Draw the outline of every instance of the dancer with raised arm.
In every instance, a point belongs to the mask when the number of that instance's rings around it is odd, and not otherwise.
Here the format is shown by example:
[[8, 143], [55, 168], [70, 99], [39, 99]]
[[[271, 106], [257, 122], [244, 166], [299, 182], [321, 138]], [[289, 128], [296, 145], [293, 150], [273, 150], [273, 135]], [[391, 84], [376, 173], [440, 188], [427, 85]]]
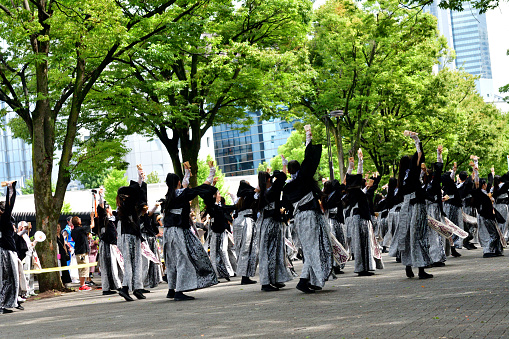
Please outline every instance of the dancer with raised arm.
[[164, 229], [164, 240], [163, 251], [165, 259], [168, 285], [169, 289], [166, 298], [172, 298], [176, 301], [192, 300], [196, 298], [182, 293], [215, 285], [218, 281], [210, 260], [199, 239], [191, 230], [190, 203], [195, 197], [200, 196], [205, 200], [206, 204], [214, 204], [209, 198], [218, 190], [211, 185], [215, 174], [215, 167], [211, 166], [209, 176], [203, 185], [193, 188], [188, 188], [189, 178], [185, 177], [181, 182], [179, 176], [173, 173], [167, 174], [166, 183], [168, 190], [162, 208], [164, 215], [163, 223]]
[[18, 304], [19, 276], [18, 267], [18, 257], [16, 251], [14, 236], [15, 231], [11, 220], [12, 212], [16, 198], [16, 194], [15, 189], [16, 185], [16, 181], [2, 183], [2, 186], [7, 186], [7, 192], [5, 201], [0, 202], [0, 314], [12, 313], [11, 308], [16, 308], [20, 307]]
[[[437, 162], [433, 166], [433, 171], [429, 170], [425, 176], [426, 202], [427, 211], [428, 215], [437, 220], [442, 222], [444, 214], [442, 203], [441, 178], [443, 167], [442, 150], [443, 150], [442, 146], [438, 146], [437, 151]], [[446, 256], [445, 254], [444, 239], [438, 232], [432, 229], [429, 229], [428, 234], [428, 239], [430, 246], [430, 257], [433, 262], [432, 266], [439, 267], [445, 266]]]
[[314, 176], [320, 161], [322, 149], [322, 145], [312, 145], [311, 127], [306, 124], [306, 147], [304, 159], [301, 164], [293, 159], [288, 164], [288, 171], [292, 177], [283, 190], [283, 198], [286, 208], [293, 211], [294, 222], [302, 248], [304, 260], [301, 276], [296, 288], [305, 293], [312, 293], [316, 290], [321, 290], [332, 271], [332, 250], [327, 228], [319, 203], [322, 193], [318, 186]]
[[286, 174], [275, 170], [272, 176], [265, 171], [258, 172], [258, 184], [259, 189], [257, 211], [260, 213], [258, 221], [260, 232], [259, 257], [259, 273], [261, 290], [267, 292], [276, 291], [285, 286], [285, 282], [293, 279], [285, 263], [285, 247], [283, 235], [283, 224], [281, 212], [281, 203], [280, 198], [282, 190], [285, 184]]
[[393, 244], [389, 253], [392, 256], [396, 256], [398, 250], [401, 254], [401, 262], [406, 268], [406, 274], [409, 279], [415, 277], [411, 267], [417, 267], [419, 270], [419, 279], [425, 279], [432, 278], [433, 275], [426, 273], [424, 269], [432, 263], [429, 253], [428, 233], [429, 229], [427, 222], [427, 213], [426, 208], [425, 193], [420, 180], [422, 171], [421, 166], [425, 161], [421, 143], [416, 132], [405, 131], [404, 134], [412, 138], [415, 141], [416, 151], [412, 157], [405, 156], [400, 160], [399, 177], [399, 188], [398, 193], [403, 196], [403, 204], [401, 208], [397, 230], [393, 240]]

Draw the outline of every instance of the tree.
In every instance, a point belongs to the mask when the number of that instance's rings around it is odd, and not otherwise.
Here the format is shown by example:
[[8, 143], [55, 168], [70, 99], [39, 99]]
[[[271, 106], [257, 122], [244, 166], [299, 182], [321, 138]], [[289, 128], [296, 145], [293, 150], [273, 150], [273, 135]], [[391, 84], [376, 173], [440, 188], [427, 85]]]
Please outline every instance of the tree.
[[[34, 188], [37, 226], [47, 234], [48, 240], [40, 244], [38, 251], [43, 267], [53, 267], [57, 265], [55, 228], [64, 199], [66, 189], [71, 179], [71, 166], [73, 161], [79, 162], [79, 158], [74, 158], [73, 149], [81, 122], [83, 105], [92, 88], [106, 68], [116, 59], [157, 34], [169, 29], [193, 14], [196, 9], [210, 2], [197, 0], [188, 2], [164, 1], [141, 2], [132, 0], [121, 1], [107, 0], [86, 0], [78, 2], [67, 0], [51, 1], [43, 0], [19, 1], [0, 0], [0, 35], [7, 48], [0, 51], [0, 98], [19, 118], [16, 122], [25, 124], [26, 136], [31, 140], [34, 175]], [[40, 291], [63, 288], [58, 272], [39, 274]], [[61, 151], [55, 195], [51, 190], [53, 164], [56, 150]]]
[[146, 182], [148, 184], [160, 183], [160, 179], [157, 171], [153, 171], [147, 175]]
[[63, 206], [62, 204], [61, 214], [69, 214], [73, 212], [72, 209], [72, 207], [70, 203], [64, 201]]
[[[467, 2], [463, 0], [440, 0], [438, 6], [443, 9], [449, 9], [455, 11], [464, 11], [465, 7], [465, 3], [470, 4], [467, 6], [476, 9], [482, 14], [491, 9], [497, 8], [503, 0], [475, 0]], [[421, 8], [425, 6], [430, 5], [435, 1], [433, 0], [406, 0], [401, 3], [411, 8], [414, 7], [419, 7]]]
[[239, 122], [247, 125], [253, 121], [244, 114], [246, 110], [262, 110], [267, 113], [278, 110], [278, 105], [289, 100], [298, 89], [303, 76], [301, 70], [306, 68], [305, 51], [301, 47], [305, 41], [311, 16], [311, 2], [307, 0], [250, 0], [241, 2], [221, 1], [211, 2], [209, 6], [201, 8], [196, 15], [174, 30], [165, 32], [153, 37], [148, 43], [118, 58], [108, 72], [108, 77], [96, 85], [97, 96], [95, 101], [90, 103], [90, 109], [100, 108], [107, 111], [106, 115], [98, 113], [99, 122], [93, 119], [89, 122], [95, 125], [99, 123], [106, 128], [117, 126], [117, 133], [135, 132], [160, 139], [171, 157], [175, 173], [182, 177], [182, 161], [189, 161], [192, 169], [191, 185], [196, 186], [198, 157], [201, 138], [211, 126], [223, 123]]
[[26, 178], [24, 181], [25, 187], [21, 187], [21, 190], [22, 194], [33, 194], [34, 192], [33, 183], [33, 179], [31, 176], [30, 178]]
[[[440, 56], [446, 56], [447, 48], [445, 39], [438, 34], [435, 17], [429, 14], [420, 13], [416, 8], [412, 10], [401, 8], [398, 1], [392, 0], [384, 2], [367, 1], [360, 3], [348, 0], [336, 0], [328, 2], [317, 10], [312, 32], [312, 38], [309, 42], [310, 47], [309, 60], [315, 72], [310, 79], [307, 93], [302, 97], [299, 105], [292, 106], [292, 110], [314, 124], [325, 123], [324, 117], [332, 110], [343, 110], [343, 117], [326, 117], [337, 148], [341, 178], [345, 176], [345, 161], [348, 156], [354, 156], [357, 150], [362, 144], [362, 138], [368, 127], [387, 115], [389, 120], [398, 120], [413, 114], [424, 114], [414, 106], [420, 99], [422, 89], [432, 78], [432, 69]], [[382, 175], [388, 171], [386, 167], [377, 166]]]
[[116, 198], [118, 189], [123, 186], [127, 186], [129, 183], [125, 175], [125, 171], [113, 169], [104, 180], [105, 195], [105, 199], [112, 208], [112, 209], [116, 209], [117, 205], [116, 204]]

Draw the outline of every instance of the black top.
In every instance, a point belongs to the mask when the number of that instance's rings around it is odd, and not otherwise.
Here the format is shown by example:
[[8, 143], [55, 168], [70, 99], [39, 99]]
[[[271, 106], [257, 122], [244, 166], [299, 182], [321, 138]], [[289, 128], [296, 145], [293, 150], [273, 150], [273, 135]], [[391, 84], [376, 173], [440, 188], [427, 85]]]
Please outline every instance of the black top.
[[329, 196], [322, 199], [323, 206], [325, 210], [329, 210], [337, 207], [337, 215], [329, 216], [341, 223], [344, 223], [343, 203], [342, 202], [343, 192], [345, 189], [344, 185], [341, 184], [334, 187], [334, 191], [330, 193]]
[[268, 213], [264, 212], [264, 218], [271, 217], [278, 219], [281, 219], [280, 209], [281, 207], [281, 200], [280, 202], [281, 193], [285, 184], [286, 178], [286, 173], [278, 171], [274, 173], [274, 180], [270, 188], [266, 190], [263, 194], [258, 197], [259, 203], [258, 207], [260, 212], [262, 212], [263, 208], [267, 205], [273, 202], [275, 203], [275, 207], [273, 211]]
[[495, 220], [495, 215], [493, 205], [490, 198], [487, 194], [483, 192], [481, 188], [476, 188], [471, 191], [473, 205], [477, 210], [479, 214], [486, 219]]
[[503, 183], [500, 187], [496, 188], [494, 187], [492, 196], [495, 200], [495, 203], [500, 204], [509, 204], [509, 197], [506, 197], [502, 198], [501, 195], [509, 193], [509, 183]]
[[231, 214], [235, 209], [235, 205], [220, 205], [214, 204], [206, 208], [205, 214], [211, 215], [209, 216], [214, 219], [211, 223], [210, 228], [213, 232], [217, 233], [221, 233], [228, 229], [231, 233], [231, 229], [229, 223], [232, 219], [231, 218]]
[[302, 163], [295, 179], [286, 184], [283, 190], [283, 203], [286, 208], [293, 211], [293, 204], [299, 201], [312, 191], [314, 196], [314, 200], [302, 207], [303, 210], [320, 210], [318, 202], [318, 198], [321, 192], [314, 178], [314, 176], [319, 165], [322, 151], [322, 145], [314, 145], [310, 143], [306, 146], [304, 159]]
[[4, 212], [0, 217], [0, 231], [1, 235], [0, 240], [0, 247], [12, 251], [16, 251], [16, 248], [14, 236], [15, 231], [14, 231], [12, 219], [12, 211], [16, 198], [16, 193], [15, 189], [16, 183], [15, 181], [12, 185], [13, 194], [10, 200], [9, 197], [11, 188], [7, 187], [7, 192], [6, 197], [5, 208]]
[[[406, 177], [400, 185], [397, 193], [401, 198], [402, 196], [416, 192], [416, 200], [420, 202], [425, 202], [425, 191], [422, 187], [420, 180], [421, 164], [425, 162], [425, 157], [424, 153], [422, 153], [418, 163], [418, 152], [415, 152], [411, 159], [408, 175]], [[422, 149], [422, 144], [420, 145], [421, 149]]]
[[[377, 177], [379, 178], [374, 178], [374, 184], [364, 193], [360, 187], [356, 185], [349, 187], [347, 185], [347, 194], [344, 200], [347, 208], [350, 212], [350, 215], [359, 215], [362, 219], [367, 220], [371, 220], [371, 218], [373, 211], [370, 206], [370, 201], [373, 201], [374, 193], [376, 190], [381, 177]], [[353, 207], [357, 204], [357, 208]], [[358, 177], [362, 175], [357, 174]]]
[[89, 253], [90, 251], [89, 243], [88, 238], [88, 233], [90, 233], [90, 226], [75, 226], [73, 230], [71, 231], [71, 235], [75, 243], [75, 254], [77, 255]]
[[444, 193], [445, 194], [449, 196], [448, 200], [443, 203], [448, 204], [455, 206], [460, 207], [462, 206], [462, 201], [461, 194], [459, 190], [453, 180], [450, 176], [450, 172], [447, 172], [441, 176], [442, 180], [442, 186]]
[[[176, 227], [188, 229], [191, 225], [190, 212], [190, 206], [189, 202], [198, 196], [205, 200], [206, 206], [214, 203], [210, 201], [210, 197], [214, 195], [217, 190], [216, 187], [207, 184], [203, 184], [195, 188], [185, 188], [180, 190], [180, 194], [173, 199], [170, 203], [166, 202], [163, 207], [164, 215], [163, 223], [164, 227]], [[180, 213], [176, 210], [181, 210]]]
[[57, 242], [61, 259], [60, 258], [61, 262], [62, 262], [70, 260], [70, 256], [69, 256], [67, 248], [65, 245], [64, 241], [64, 237], [60, 234], [58, 235], [57, 236]]

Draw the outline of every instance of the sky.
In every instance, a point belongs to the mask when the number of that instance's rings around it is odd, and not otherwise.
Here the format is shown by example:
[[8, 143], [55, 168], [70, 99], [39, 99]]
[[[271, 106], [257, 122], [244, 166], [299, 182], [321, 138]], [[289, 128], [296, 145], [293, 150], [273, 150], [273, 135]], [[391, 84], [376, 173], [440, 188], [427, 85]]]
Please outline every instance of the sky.
[[[502, 86], [509, 84], [509, 57], [507, 54], [509, 47], [509, 0], [501, 0], [498, 9], [490, 10], [486, 13], [491, 60], [493, 80], [493, 87], [495, 94], [499, 94], [498, 89]], [[315, 0], [314, 7], [316, 8], [326, 2], [326, 0]], [[504, 96], [509, 96], [509, 92], [501, 95]]]

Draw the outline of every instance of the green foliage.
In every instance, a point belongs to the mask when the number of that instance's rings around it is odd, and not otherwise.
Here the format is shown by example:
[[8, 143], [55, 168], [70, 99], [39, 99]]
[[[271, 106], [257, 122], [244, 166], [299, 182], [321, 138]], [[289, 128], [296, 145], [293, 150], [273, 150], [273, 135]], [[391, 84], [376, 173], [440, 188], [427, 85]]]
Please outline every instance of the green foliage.
[[112, 208], [112, 209], [116, 209], [116, 200], [117, 192], [120, 187], [128, 185], [128, 181], [125, 175], [125, 171], [113, 169], [108, 175], [104, 181], [105, 195], [105, 199]]
[[148, 174], [146, 180], [144, 181], [148, 184], [151, 184], [160, 183], [160, 179], [157, 171], [152, 171], [152, 172]]
[[[475, 15], [475, 11], [473, 9], [479, 10], [479, 13], [484, 13], [491, 9], [497, 8], [501, 2], [508, 0], [474, 0], [470, 1], [458, 0], [442, 0], [438, 3], [438, 7], [445, 9], [449, 9], [455, 11], [468, 11], [468, 13], [474, 12], [470, 15]], [[434, 0], [406, 0], [401, 3], [411, 7], [415, 6], [422, 7], [432, 4]]]
[[241, 123], [248, 126], [253, 121], [245, 115], [246, 110], [261, 110], [266, 116], [275, 113], [280, 105], [297, 99], [309, 70], [305, 61], [307, 52], [303, 47], [306, 40], [311, 18], [312, 3], [308, 0], [276, 0], [264, 1], [252, 0], [237, 2], [226, 0], [214, 0], [196, 9], [196, 15], [176, 24], [171, 24], [169, 29], [152, 37], [147, 43], [134, 49], [117, 60], [105, 73], [106, 77], [96, 85], [93, 99], [86, 106], [94, 117], [87, 122], [95, 128], [107, 130], [114, 126], [118, 134], [135, 132], [160, 139], [166, 147], [172, 159], [176, 174], [181, 175], [181, 160], [177, 145], [180, 143], [182, 161], [197, 162], [200, 144], [196, 143], [210, 126], [226, 123]]
[[70, 203], [64, 201], [63, 205], [62, 206], [61, 213], [64, 214], [68, 214], [72, 212], [72, 207]]
[[[218, 180], [215, 186], [223, 197], [225, 198], [226, 204], [230, 205], [233, 203], [229, 194], [229, 187], [225, 185], [224, 179], [225, 177], [219, 168], [216, 167], [216, 172], [215, 176]], [[209, 155], [208, 155], [206, 160], [198, 159], [198, 172], [197, 181], [199, 185], [205, 182], [209, 174], [209, 169], [208, 162], [214, 159]], [[205, 208], [205, 205], [202, 199], [200, 197], [199, 202], [200, 209], [202, 212]]]
[[112, 169], [108, 168], [94, 173], [83, 173], [75, 178], [83, 185], [85, 189], [90, 189], [97, 188], [104, 185], [104, 180], [105, 180]]
[[24, 179], [24, 183], [25, 187], [21, 187], [21, 190], [22, 194], [26, 194], [26, 195], [35, 193], [34, 192], [33, 181], [33, 179], [32, 177]]

